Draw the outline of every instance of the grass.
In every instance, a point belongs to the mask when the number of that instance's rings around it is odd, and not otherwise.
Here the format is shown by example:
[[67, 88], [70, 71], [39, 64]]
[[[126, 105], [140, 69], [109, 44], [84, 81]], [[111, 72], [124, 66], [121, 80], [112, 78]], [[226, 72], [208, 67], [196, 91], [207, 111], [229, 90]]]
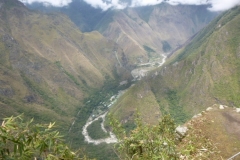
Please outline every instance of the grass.
[[[224, 115], [230, 115], [236, 118], [240, 116], [235, 113], [232, 108], [228, 108], [223, 110], [215, 109], [209, 112], [204, 113], [201, 117], [191, 120], [187, 125], [189, 129], [188, 134], [182, 141], [178, 146], [178, 150], [184, 154], [188, 155], [190, 159], [195, 159], [193, 158], [202, 159], [199, 157], [205, 157], [205, 159], [229, 159], [232, 155], [236, 154], [239, 149], [239, 138], [233, 133], [235, 132], [228, 129], [230, 127], [234, 131], [233, 124], [229, 123], [227, 117]], [[207, 149], [206, 151], [201, 153], [200, 149], [204, 148]]]
[[[117, 94], [118, 90], [119, 90], [118, 85], [118, 83], [110, 77], [106, 75], [106, 81], [102, 88], [100, 89], [93, 89], [90, 93], [91, 96], [87, 97], [89, 98], [84, 99], [84, 104], [81, 106], [79, 106], [79, 115], [75, 117], [76, 119], [75, 124], [72, 128], [71, 132], [68, 133], [67, 140], [69, 143], [73, 148], [77, 148], [81, 147], [87, 149], [85, 150], [91, 158], [96, 158], [100, 160], [117, 159], [117, 157], [113, 151], [113, 145], [105, 144], [96, 145], [88, 144], [84, 142], [84, 138], [81, 132], [82, 128], [85, 124], [87, 120], [96, 108], [100, 105], [101, 105], [100, 102], [105, 102], [109, 100], [111, 96]], [[102, 131], [101, 126], [100, 128], [101, 119], [93, 123], [87, 128], [91, 137], [95, 139], [109, 137], [107, 136], [109, 135]]]
[[58, 101], [53, 97], [51, 95], [50, 91], [48, 91], [42, 86], [38, 84], [30, 79], [23, 73], [21, 75], [24, 81], [29, 88], [31, 90], [35, 93], [36, 93], [44, 100], [45, 106], [53, 110], [60, 115], [65, 116], [68, 114], [63, 110], [62, 111], [59, 107], [60, 105], [59, 101]]
[[[0, 64], [6, 66], [10, 66], [9, 59], [9, 51], [7, 50], [5, 45], [3, 44], [5, 43], [0, 43]], [[1, 38], [3, 38], [2, 36]]]
[[[166, 66], [166, 70], [164, 76], [159, 76], [152, 85], [157, 95], [159, 102], [166, 106], [171, 106], [170, 98], [169, 100], [168, 92], [164, 92], [157, 89], [159, 87], [163, 90], [170, 88], [174, 89], [177, 93], [179, 101], [175, 106], [183, 106], [184, 110], [191, 111], [190, 115], [199, 108], [203, 108], [216, 102], [217, 98], [221, 103], [228, 104], [232, 106], [239, 106], [239, 71], [236, 69], [239, 68], [239, 59], [236, 58], [237, 49], [240, 41], [239, 38], [240, 31], [239, 24], [240, 19], [237, 13], [239, 12], [239, 7], [218, 17], [208, 26], [197, 35], [190, 44], [186, 46], [178, 56], [170, 63]], [[219, 28], [219, 23], [222, 26]]]
[[78, 86], [80, 86], [80, 84], [77, 79], [78, 78], [76, 78], [71, 74], [64, 69], [61, 64], [60, 61], [56, 61], [55, 64], [59, 67], [57, 68], [62, 69], [65, 74]]
[[[28, 10], [19, 6], [13, 10], [10, 8], [4, 12], [6, 20], [2, 19], [0, 28], [7, 35], [11, 35], [16, 43], [15, 47], [7, 48], [4, 43], [0, 43], [0, 75], [0, 88], [10, 86], [14, 93], [12, 97], [8, 97], [0, 95], [1, 113], [1, 118], [13, 114], [25, 113], [26, 117], [30, 118], [34, 117], [37, 122], [51, 122], [55, 121], [62, 133], [67, 134], [66, 141], [70, 143], [74, 149], [87, 146], [88, 151], [94, 151], [94, 156], [102, 157], [112, 155], [112, 147], [106, 145], [102, 148], [98, 146], [93, 149], [93, 146], [85, 144], [81, 132], [82, 127], [91, 114], [93, 109], [102, 101], [109, 98], [116, 90], [112, 91], [111, 89], [119, 85], [113, 72], [115, 68], [115, 60], [109, 61], [112, 57], [112, 51], [114, 47], [114, 43], [104, 38], [101, 34], [94, 32], [84, 34], [68, 19], [64, 15], [48, 14], [48, 15]], [[33, 95], [37, 98], [31, 102], [26, 102], [25, 97]], [[76, 122], [73, 128], [74, 133], [68, 133], [70, 126], [76, 118]], [[86, 97], [92, 102], [84, 106], [83, 102]], [[104, 84], [106, 74], [110, 77]], [[21, 16], [16, 13], [25, 13]], [[108, 153], [103, 155], [103, 150]], [[104, 85], [104, 91], [100, 89]], [[75, 117], [80, 110], [79, 116]], [[8, 24], [8, 30], [7, 28], [4, 24]], [[6, 0], [6, 4], [11, 1]], [[88, 97], [90, 93], [92, 96]]]
[[[168, 111], [172, 117], [174, 119], [175, 123], [180, 124], [182, 124], [186, 122], [190, 117], [184, 109], [182, 105], [180, 105], [179, 101], [180, 101], [176, 91], [172, 90], [168, 90], [167, 93], [167, 99], [169, 106]], [[160, 107], [164, 109], [164, 106]]]
[[[116, 118], [125, 123], [129, 122], [133, 122], [135, 113], [138, 109], [140, 115], [144, 122], [146, 122], [152, 124], [156, 124], [158, 119], [160, 118], [160, 112], [158, 103], [157, 103], [154, 95], [150, 89], [147, 83], [143, 83], [130, 87], [128, 90], [123, 96], [119, 98], [116, 104], [112, 107], [110, 111]], [[130, 125], [131, 127], [130, 123], [125, 125]]]
[[[174, 118], [177, 123], [183, 123], [195, 114], [196, 114], [215, 103], [219, 103], [235, 107], [239, 107], [240, 81], [240, 65], [239, 58], [240, 52], [239, 48], [240, 38], [240, 26], [239, 28], [240, 17], [238, 13], [240, 8], [238, 7], [224, 13], [215, 19], [211, 24], [201, 31], [199, 33], [190, 44], [181, 49], [180, 53], [174, 57], [176, 58], [169, 63], [168, 63], [160, 69], [155, 71], [159, 74], [156, 76], [152, 73], [146, 78], [133, 87], [122, 97], [119, 100], [112, 110], [116, 117], [124, 122], [125, 120], [129, 121], [134, 114], [137, 108], [145, 115], [149, 115], [154, 112], [150, 111], [156, 103], [162, 113], [170, 113]], [[151, 48], [145, 46], [145, 50], [149, 52], [153, 52]], [[146, 116], [144, 121], [148, 121]], [[155, 116], [155, 122], [157, 119]]]

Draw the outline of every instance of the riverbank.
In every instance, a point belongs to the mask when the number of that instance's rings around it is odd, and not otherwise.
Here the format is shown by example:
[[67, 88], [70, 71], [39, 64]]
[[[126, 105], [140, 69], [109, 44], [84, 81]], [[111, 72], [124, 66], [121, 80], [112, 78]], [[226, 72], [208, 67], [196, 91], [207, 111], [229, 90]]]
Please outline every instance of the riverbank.
[[[102, 143], [106, 143], [108, 144], [113, 143], [117, 143], [118, 141], [116, 137], [113, 132], [108, 132], [104, 126], [105, 118], [108, 112], [108, 110], [104, 110], [106, 111], [99, 112], [101, 113], [97, 115], [93, 114], [89, 117], [86, 123], [83, 127], [82, 132], [82, 134], [84, 137], [85, 142], [95, 144], [93, 145], [98, 145]], [[152, 61], [151, 63], [143, 64], [139, 64], [140, 68], [138, 68], [132, 71], [132, 75], [135, 81], [136, 80], [141, 80], [142, 77], [146, 76], [148, 72], [152, 70], [162, 66], [166, 61], [167, 56], [163, 55], [161, 61]], [[109, 136], [108, 138], [94, 139], [91, 136], [90, 137], [87, 129], [91, 124], [100, 119], [102, 119], [101, 126], [101, 130], [106, 133], [110, 135]], [[125, 91], [119, 91], [118, 95], [115, 95], [111, 97], [110, 102], [107, 106], [107, 109], [108, 109], [117, 101], [119, 97], [125, 93]], [[106, 104], [106, 102], [102, 102], [102, 104]]]

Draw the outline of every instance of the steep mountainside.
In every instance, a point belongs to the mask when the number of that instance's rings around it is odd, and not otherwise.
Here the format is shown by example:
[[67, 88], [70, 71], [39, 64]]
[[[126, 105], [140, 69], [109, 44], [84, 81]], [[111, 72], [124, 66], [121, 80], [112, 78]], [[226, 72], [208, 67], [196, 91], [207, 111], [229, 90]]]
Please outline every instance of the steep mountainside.
[[[121, 110], [130, 110], [134, 111], [138, 108], [160, 108], [162, 113], [168, 112], [172, 114], [172, 115], [178, 123], [182, 123], [191, 116], [203, 110], [208, 106], [215, 104], [223, 104], [232, 107], [240, 107], [240, 71], [240, 25], [240, 7], [235, 7], [218, 17], [205, 28], [193, 39], [191, 43], [183, 48], [176, 54], [171, 57], [171, 61], [169, 62], [160, 69], [153, 72], [143, 81], [133, 87], [128, 92], [135, 100], [129, 103], [128, 98], [122, 98], [113, 110], [121, 119], [129, 119], [134, 113], [122, 114]], [[154, 112], [146, 110], [140, 110], [144, 115], [150, 118], [158, 112]], [[140, 105], [145, 103], [138, 103], [141, 101], [148, 102], [149, 105]]]
[[123, 10], [111, 10], [103, 11], [100, 9], [93, 8], [88, 4], [82, 0], [73, 0], [68, 7], [59, 8], [51, 7], [45, 7], [41, 4], [35, 3], [29, 6], [31, 8], [40, 10], [46, 12], [58, 11], [64, 13], [69, 16], [74, 23], [82, 30], [86, 32], [97, 30], [109, 39], [114, 41], [122, 47], [128, 61], [131, 65], [142, 62], [146, 62], [154, 58], [158, 58], [162, 54], [167, 54], [171, 52], [182, 45], [213, 19], [218, 14], [207, 11], [207, 6], [198, 6], [180, 5], [174, 6], [164, 3], [158, 5], [134, 8], [127, 8]]
[[34, 10], [39, 10], [46, 13], [53, 12], [62, 12], [70, 17], [71, 20], [79, 27], [82, 32], [90, 32], [94, 30], [96, 25], [98, 24], [99, 20], [100, 20], [109, 12], [103, 12], [102, 9], [97, 8], [99, 9], [94, 8], [83, 0], [72, 0], [72, 1], [68, 6], [64, 7], [56, 7], [49, 5], [50, 6], [46, 6], [42, 3], [35, 2], [29, 5], [30, 4], [26, 4], [27, 6], [28, 7]]
[[[117, 78], [121, 81], [121, 74], [125, 72], [124, 65], [128, 62], [123, 62], [124, 53], [115, 43], [105, 38], [98, 32], [82, 33], [79, 30], [66, 16], [53, 14], [43, 14], [32, 11], [28, 9], [21, 3], [16, 0], [0, 0], [0, 95], [0, 118], [14, 114], [25, 113], [25, 116], [34, 117], [38, 120], [45, 121], [58, 121], [60, 126], [64, 122], [67, 129], [72, 122], [72, 119], [81, 106], [82, 100], [91, 94], [94, 90], [102, 87], [107, 80], [109, 81]], [[116, 57], [119, 57], [118, 61]]]
[[[216, 14], [208, 11], [206, 6], [184, 6], [182, 5], [174, 6], [164, 3], [159, 5], [135, 8], [128, 8], [124, 10], [116, 11], [112, 13], [112, 21], [109, 21], [110, 13], [108, 13], [96, 27], [104, 36], [113, 40], [122, 47], [127, 56], [132, 64], [149, 61], [152, 57], [158, 55], [163, 54], [167, 54], [174, 50], [183, 44], [195, 34], [209, 22]], [[149, 54], [150, 50], [149, 49], [153, 50], [154, 54]], [[106, 23], [110, 23], [107, 27]]]

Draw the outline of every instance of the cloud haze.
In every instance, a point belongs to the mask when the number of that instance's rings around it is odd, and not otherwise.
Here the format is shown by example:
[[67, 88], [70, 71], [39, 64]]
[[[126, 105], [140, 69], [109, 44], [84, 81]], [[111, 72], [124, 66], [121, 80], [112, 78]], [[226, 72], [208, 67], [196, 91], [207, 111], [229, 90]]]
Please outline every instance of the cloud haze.
[[127, 4], [119, 1], [120, 0], [103, 0], [105, 1], [101, 0], [83, 0], [87, 3], [96, 8], [100, 8], [104, 10], [106, 10], [110, 8], [122, 9], [127, 7]]
[[240, 0], [211, 0], [211, 3], [212, 7], [208, 9], [210, 10], [213, 11], [222, 11], [227, 10], [236, 6], [240, 5]]
[[[222, 11], [227, 10], [235, 6], [240, 5], [240, 0], [129, 0], [127, 1], [131, 1], [127, 3], [122, 2], [127, 0], [85, 0], [84, 1], [89, 4], [95, 8], [100, 8], [104, 10], [106, 10], [110, 8], [118, 9], [122, 9], [126, 7], [136, 7], [141, 6], [154, 5], [162, 3], [162, 2], [166, 2], [172, 5], [184, 4], [187, 5], [210, 5], [209, 10], [212, 11]], [[60, 7], [65, 6], [72, 2], [72, 0], [19, 0], [25, 3], [29, 3], [30, 4], [34, 2], [38, 2], [46, 4], [50, 4], [54, 6]]]
[[73, 1], [71, 0], [18, 0], [24, 3], [31, 4], [35, 2], [43, 3], [45, 5], [50, 5], [58, 7], [68, 6], [67, 5]]

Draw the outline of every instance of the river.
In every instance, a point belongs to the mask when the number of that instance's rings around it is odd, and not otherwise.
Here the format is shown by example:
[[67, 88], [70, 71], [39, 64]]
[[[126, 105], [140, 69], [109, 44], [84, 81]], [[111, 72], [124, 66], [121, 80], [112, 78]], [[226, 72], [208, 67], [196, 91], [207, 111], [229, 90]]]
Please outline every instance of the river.
[[[92, 116], [89, 117], [86, 123], [83, 127], [82, 133], [87, 143], [91, 143], [95, 145], [101, 144], [102, 143], [106, 143], [108, 144], [113, 143], [117, 143], [118, 141], [118, 140], [115, 135], [111, 132], [108, 132], [104, 126], [105, 118], [108, 112], [109, 111], [105, 111], [105, 112], [99, 115], [95, 118]], [[162, 54], [162, 58], [160, 62], [158, 61], [154, 61], [150, 63], [147, 63], [139, 64], [140, 68], [135, 69], [131, 72], [134, 79], [135, 80], [139, 80], [143, 77], [147, 75], [147, 71], [148, 72], [156, 68], [160, 67], [165, 63], [167, 56], [163, 55]], [[98, 139], [92, 139], [89, 135], [87, 129], [92, 123], [100, 119], [101, 118], [102, 118], [101, 127], [102, 131], [109, 134], [109, 136], [108, 138]], [[108, 106], [109, 109], [115, 102], [116, 102], [119, 97], [125, 93], [123, 92], [119, 92], [118, 95], [112, 96], [115, 97], [115, 100], [111, 102]], [[75, 121], [71, 124], [74, 125]], [[157, 67], [156, 65], [157, 63]], [[144, 67], [145, 66], [147, 67]], [[71, 131], [71, 128], [70, 129]]]
[[104, 126], [105, 118], [108, 112], [105, 112], [105, 113], [92, 120], [91, 119], [90, 121], [91, 117], [84, 126], [83, 129], [82, 134], [84, 135], [85, 139], [85, 141], [89, 143], [93, 143], [95, 145], [102, 144], [100, 143], [105, 143], [109, 144], [110, 143], [114, 143], [118, 142], [118, 141], [115, 135], [111, 132], [109, 132], [110, 137], [102, 139], [99, 139], [95, 140], [90, 137], [88, 133], [87, 128], [89, 126], [94, 122], [100, 119], [101, 118], [104, 120], [101, 123], [101, 128], [105, 133], [109, 133], [108, 132], [105, 128]]

